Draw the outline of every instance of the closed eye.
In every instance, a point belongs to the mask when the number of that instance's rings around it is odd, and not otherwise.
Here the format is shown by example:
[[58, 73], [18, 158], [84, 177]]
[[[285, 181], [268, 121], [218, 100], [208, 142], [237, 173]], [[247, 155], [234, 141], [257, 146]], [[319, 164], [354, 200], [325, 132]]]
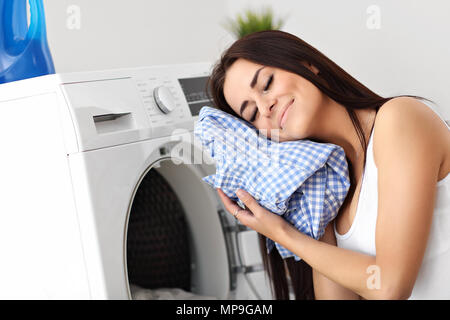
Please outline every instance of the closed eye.
[[[264, 91], [267, 91], [270, 87], [271, 83], [272, 84], [274, 76], [272, 75], [271, 75], [268, 80], [266, 86], [265, 85]], [[250, 122], [251, 122], [255, 121], [258, 110], [258, 108], [256, 108], [255, 111], [252, 116], [250, 120]]]
[[255, 120], [258, 109], [259, 108], [255, 108], [255, 111], [250, 120], [250, 122], [254, 122]]
[[267, 91], [272, 83], [273, 81], [274, 76], [272, 74], [269, 78], [267, 83], [264, 89], [264, 91]]

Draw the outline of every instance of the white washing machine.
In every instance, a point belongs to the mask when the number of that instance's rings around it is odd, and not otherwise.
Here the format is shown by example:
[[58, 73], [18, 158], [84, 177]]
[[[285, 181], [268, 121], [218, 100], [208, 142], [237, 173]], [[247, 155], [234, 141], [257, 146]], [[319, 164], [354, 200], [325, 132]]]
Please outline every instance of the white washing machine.
[[133, 285], [145, 288], [181, 288], [194, 294], [222, 299], [272, 299], [269, 282], [263, 269], [257, 234], [239, 224], [225, 210], [214, 189], [200, 179], [215, 172], [214, 165], [194, 139], [193, 131], [200, 107], [209, 104], [204, 90], [211, 66], [205, 63], [49, 75], [0, 85], [0, 299], [131, 299]]

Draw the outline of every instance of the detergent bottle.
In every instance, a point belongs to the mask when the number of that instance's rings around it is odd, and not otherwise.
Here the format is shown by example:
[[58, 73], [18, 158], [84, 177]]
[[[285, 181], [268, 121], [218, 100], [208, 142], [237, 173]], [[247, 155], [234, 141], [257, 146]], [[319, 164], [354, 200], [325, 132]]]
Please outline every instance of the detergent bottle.
[[30, 12], [30, 23], [28, 27], [27, 14], [27, 5], [26, 0], [0, 0], [0, 84], [13, 81], [55, 73], [54, 66], [50, 51], [47, 42], [46, 29], [43, 0], [29, 0]]

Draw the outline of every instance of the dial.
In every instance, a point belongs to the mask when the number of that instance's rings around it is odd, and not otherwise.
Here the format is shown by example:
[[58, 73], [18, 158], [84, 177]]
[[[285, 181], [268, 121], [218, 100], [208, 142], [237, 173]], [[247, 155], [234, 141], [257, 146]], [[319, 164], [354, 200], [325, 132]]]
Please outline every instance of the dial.
[[175, 109], [175, 100], [172, 94], [168, 88], [163, 86], [159, 86], [154, 89], [153, 94], [156, 103], [159, 108], [164, 114], [168, 114], [169, 113]]

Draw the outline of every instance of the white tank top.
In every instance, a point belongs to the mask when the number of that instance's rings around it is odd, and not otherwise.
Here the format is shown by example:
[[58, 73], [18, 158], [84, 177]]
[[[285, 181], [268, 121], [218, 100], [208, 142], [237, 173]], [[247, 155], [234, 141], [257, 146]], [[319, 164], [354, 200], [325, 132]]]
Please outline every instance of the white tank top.
[[[437, 195], [427, 247], [424, 256], [410, 299], [450, 299], [450, 173], [445, 178], [437, 182]], [[338, 234], [334, 222], [334, 229], [338, 247], [344, 248], [370, 255], [376, 256], [375, 235], [377, 216], [378, 195], [377, 190], [377, 168], [374, 162], [373, 153], [373, 131], [368, 142], [365, 170], [363, 174], [361, 188], [354, 220], [348, 232], [342, 235]], [[433, 111], [437, 112], [431, 107]]]

